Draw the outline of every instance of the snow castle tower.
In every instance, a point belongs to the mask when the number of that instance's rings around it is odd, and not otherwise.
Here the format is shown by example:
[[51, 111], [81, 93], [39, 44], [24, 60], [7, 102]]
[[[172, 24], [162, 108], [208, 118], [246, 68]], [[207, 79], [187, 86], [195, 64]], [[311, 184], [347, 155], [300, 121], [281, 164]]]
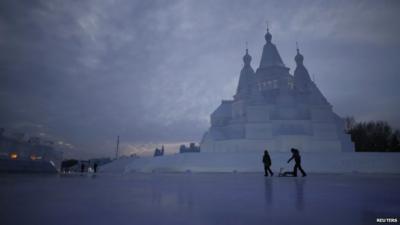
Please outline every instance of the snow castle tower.
[[297, 148], [304, 152], [354, 152], [354, 147], [349, 135], [344, 132], [344, 120], [334, 113], [331, 105], [326, 99], [316, 85], [311, 79], [307, 70], [303, 63], [304, 59], [298, 47], [295, 59], [297, 65], [293, 75], [289, 74], [289, 68], [285, 66], [276, 47], [272, 42], [272, 36], [267, 28], [263, 50], [259, 67], [255, 73], [251, 66], [252, 57], [248, 54], [248, 48], [243, 58], [244, 65], [240, 73], [239, 83], [233, 100], [223, 100], [219, 106], [211, 115], [211, 127], [204, 135], [200, 145], [201, 152], [260, 152], [267, 148], [270, 152], [288, 152], [290, 148]]
[[304, 64], [304, 57], [297, 46], [297, 53], [295, 57], [296, 67], [292, 76], [283, 62], [276, 47], [272, 42], [272, 36], [267, 29], [265, 37], [266, 42], [258, 69], [254, 71], [251, 65], [252, 58], [247, 49], [243, 59], [244, 64], [240, 76], [236, 92], [232, 100], [223, 100], [216, 110], [211, 114], [211, 127], [204, 135], [200, 144], [200, 152], [192, 153], [183, 152], [157, 157], [128, 158], [116, 160], [102, 167], [100, 171], [115, 172], [203, 172], [263, 172], [262, 160], [263, 150], [268, 149], [275, 168], [286, 165], [286, 161], [290, 156], [290, 148], [298, 148], [301, 152], [303, 161], [307, 172], [326, 173], [350, 173], [354, 172], [381, 173], [399, 173], [400, 169], [399, 163], [400, 155], [393, 153], [363, 153], [355, 152], [349, 135], [345, 133], [344, 120], [332, 111], [332, 107], [312, 80]]

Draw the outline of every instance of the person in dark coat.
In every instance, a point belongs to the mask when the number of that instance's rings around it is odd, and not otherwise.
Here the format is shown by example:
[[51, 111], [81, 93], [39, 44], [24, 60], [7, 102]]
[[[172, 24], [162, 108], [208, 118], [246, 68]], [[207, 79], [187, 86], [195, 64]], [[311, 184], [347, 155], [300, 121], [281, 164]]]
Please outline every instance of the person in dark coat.
[[97, 167], [98, 167], [97, 163], [94, 163], [93, 169], [94, 167], [94, 173], [98, 172], [97, 171]]
[[294, 159], [295, 163], [295, 165], [293, 170], [293, 174], [296, 178], [297, 176], [297, 169], [299, 169], [302, 174], [303, 178], [304, 176], [305, 178], [306, 174], [302, 168], [301, 165], [301, 157], [298, 150], [294, 148], [291, 149], [292, 155], [292, 157], [286, 162], [288, 163], [292, 160]]
[[269, 174], [270, 173], [272, 177], [273, 175], [274, 174], [270, 168], [271, 164], [271, 159], [269, 154], [267, 150], [265, 150], [264, 153], [263, 158], [263, 162], [264, 166], [265, 176], [268, 176]]
[[81, 164], [81, 173], [83, 173], [85, 169], [85, 166], [82, 162]]

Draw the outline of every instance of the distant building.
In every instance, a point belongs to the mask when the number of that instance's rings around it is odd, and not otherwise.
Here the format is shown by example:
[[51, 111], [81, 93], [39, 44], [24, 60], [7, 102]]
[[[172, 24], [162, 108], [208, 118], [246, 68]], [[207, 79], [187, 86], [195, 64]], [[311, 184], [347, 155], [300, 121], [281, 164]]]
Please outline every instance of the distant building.
[[181, 145], [179, 151], [179, 153], [196, 153], [200, 152], [200, 146], [196, 146], [195, 143], [190, 143], [189, 147], [184, 146], [186, 145]]
[[46, 168], [45, 170], [49, 169], [50, 167], [59, 168], [63, 155], [62, 151], [56, 150], [51, 142], [42, 140], [40, 138], [36, 137], [27, 138], [24, 133], [15, 133], [7, 134], [2, 127], [0, 130], [0, 171], [13, 171], [30, 172], [29, 170], [40, 172], [40, 168]]
[[163, 156], [164, 154], [164, 147], [163, 145], [161, 149], [156, 148], [154, 152], [154, 156], [153, 154], [154, 157]]

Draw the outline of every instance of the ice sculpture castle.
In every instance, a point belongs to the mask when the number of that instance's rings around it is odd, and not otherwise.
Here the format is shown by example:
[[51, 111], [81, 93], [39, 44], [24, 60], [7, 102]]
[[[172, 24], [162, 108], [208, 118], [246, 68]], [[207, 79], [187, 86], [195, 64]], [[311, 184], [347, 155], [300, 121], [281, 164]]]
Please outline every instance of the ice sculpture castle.
[[352, 152], [354, 148], [349, 135], [344, 132], [344, 120], [332, 111], [332, 107], [312, 80], [303, 62], [304, 58], [297, 46], [297, 53], [295, 60], [297, 65], [293, 75], [289, 74], [289, 68], [285, 66], [276, 47], [272, 42], [272, 37], [268, 28], [265, 37], [266, 42], [264, 46], [259, 67], [255, 73], [251, 65], [251, 57], [246, 48], [246, 53], [243, 57], [244, 66], [241, 71], [237, 91], [232, 100], [223, 100], [219, 106], [211, 115], [211, 128], [204, 134], [201, 144], [201, 152], [249, 152], [254, 151], [259, 152], [266, 148], [273, 152], [286, 152], [293, 147], [297, 148], [304, 152]]
[[128, 158], [117, 160], [103, 167], [101, 171], [114, 172], [189, 172], [263, 172], [262, 160], [263, 150], [268, 149], [273, 163], [272, 168], [276, 170], [287, 165], [287, 161], [290, 156], [290, 148], [297, 148], [301, 151], [304, 167], [307, 172], [324, 173], [349, 173], [356, 172], [379, 173], [400, 173], [400, 155], [395, 153], [362, 152], [355, 152], [349, 135], [345, 133], [345, 128], [343, 119], [333, 112], [332, 107], [315, 84], [310, 78], [309, 74], [303, 63], [304, 59], [298, 48], [295, 60], [297, 65], [293, 75], [289, 73], [289, 69], [284, 64], [275, 45], [271, 42], [272, 36], [267, 29], [263, 51], [259, 67], [255, 72], [251, 66], [251, 57], [246, 48], [246, 53], [243, 58], [244, 65], [241, 71], [237, 90], [232, 100], [223, 100], [219, 106], [211, 115], [211, 126], [202, 139], [200, 145], [200, 151], [190, 152], [185, 151], [160, 157]]

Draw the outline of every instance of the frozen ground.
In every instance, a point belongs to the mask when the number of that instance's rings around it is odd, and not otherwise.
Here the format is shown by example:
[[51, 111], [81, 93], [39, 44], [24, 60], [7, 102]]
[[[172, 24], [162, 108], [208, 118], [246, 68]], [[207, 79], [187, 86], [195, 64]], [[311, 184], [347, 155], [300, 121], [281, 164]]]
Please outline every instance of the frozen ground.
[[259, 173], [188, 173], [164, 174], [152, 173], [148, 174], [135, 173], [126, 175], [99, 174], [95, 176], [77, 175], [62, 176], [56, 175], [0, 175], [0, 225], [15, 225], [56, 224], [60, 225], [91, 224], [144, 224], [197, 224], [201, 225], [214, 224], [347, 224], [376, 224], [376, 217], [400, 217], [400, 175], [310, 175], [306, 178], [272, 177], [265, 178]]
[[[168, 155], [160, 157], [150, 157], [134, 158], [134, 157], [119, 159], [100, 167], [101, 171], [114, 173], [145, 172], [159, 171], [164, 172], [184, 172], [188, 171], [197, 172], [231, 172], [235, 171], [242, 172], [263, 172], [262, 160], [263, 152], [233, 152], [228, 154], [223, 152], [201, 152], [199, 153], [192, 153]], [[351, 173], [355, 172], [366, 173], [375, 173], [400, 174], [400, 154], [396, 153], [382, 152], [320, 152], [301, 152], [303, 167], [309, 172], [318, 173]], [[272, 166], [273, 170], [279, 170], [280, 167], [292, 168], [294, 164], [287, 164], [287, 160], [292, 156], [286, 152], [272, 152], [270, 154], [272, 161]]]

